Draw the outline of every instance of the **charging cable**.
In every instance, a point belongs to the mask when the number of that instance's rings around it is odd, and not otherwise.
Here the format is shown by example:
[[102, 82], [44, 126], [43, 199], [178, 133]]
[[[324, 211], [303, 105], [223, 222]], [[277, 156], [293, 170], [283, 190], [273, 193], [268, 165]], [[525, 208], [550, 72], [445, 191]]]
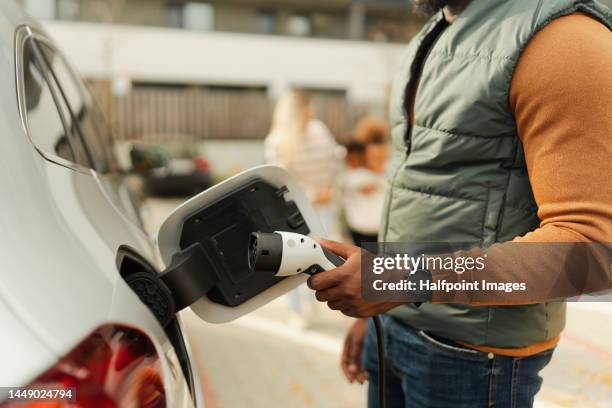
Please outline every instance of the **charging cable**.
[[379, 373], [378, 378], [378, 404], [379, 408], [386, 408], [386, 360], [385, 341], [384, 330], [379, 316], [373, 316], [371, 319], [373, 320], [375, 328], [377, 341], [378, 361], [378, 369]]

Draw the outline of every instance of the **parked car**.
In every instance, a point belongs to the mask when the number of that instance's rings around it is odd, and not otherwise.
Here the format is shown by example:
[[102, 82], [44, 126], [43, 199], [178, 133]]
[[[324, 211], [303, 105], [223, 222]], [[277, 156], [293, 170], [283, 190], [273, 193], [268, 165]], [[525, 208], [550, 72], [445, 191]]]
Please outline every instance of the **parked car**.
[[130, 152], [132, 171], [142, 176], [144, 193], [148, 196], [191, 196], [211, 187], [211, 175], [209, 162], [193, 148], [187, 145], [176, 148], [147, 144], [138, 144], [133, 146]]
[[[156, 275], [163, 266], [157, 250], [139, 223], [137, 210], [125, 185], [125, 175], [116, 170], [111, 137], [88, 90], [37, 22], [26, 16], [13, 0], [0, 3], [0, 73], [0, 143], [3, 155], [0, 165], [1, 210], [0, 215], [0, 258], [2, 262], [0, 282], [0, 386], [52, 387], [77, 390], [75, 406], [82, 407], [186, 407], [203, 406], [197, 373], [180, 317], [175, 316], [165, 328], [126, 283], [125, 278], [136, 273]], [[0, 406], [12, 406], [13, 402], [5, 387], [0, 392]]]

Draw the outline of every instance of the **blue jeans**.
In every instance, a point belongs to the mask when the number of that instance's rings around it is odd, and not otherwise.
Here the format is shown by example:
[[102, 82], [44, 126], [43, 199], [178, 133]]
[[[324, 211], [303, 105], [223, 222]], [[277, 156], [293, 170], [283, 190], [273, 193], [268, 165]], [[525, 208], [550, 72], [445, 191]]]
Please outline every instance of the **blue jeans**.
[[[542, 380], [538, 373], [549, 363], [553, 353], [552, 349], [530, 357], [518, 358], [498, 356], [466, 348], [451, 341], [434, 337], [400, 322], [388, 316], [382, 316], [382, 322], [385, 332], [386, 354], [386, 384], [387, 408], [468, 408], [493, 407], [526, 408], [532, 407], [535, 396], [541, 387]], [[378, 361], [375, 331], [372, 323], [370, 322], [364, 345], [363, 356], [364, 367], [369, 375], [368, 408], [378, 408]]]

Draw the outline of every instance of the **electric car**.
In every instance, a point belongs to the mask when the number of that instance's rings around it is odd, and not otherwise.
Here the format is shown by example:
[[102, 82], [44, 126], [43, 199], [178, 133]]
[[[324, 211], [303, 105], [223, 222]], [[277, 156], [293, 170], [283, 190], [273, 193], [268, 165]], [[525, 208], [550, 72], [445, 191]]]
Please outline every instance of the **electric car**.
[[[12, 0], [0, 2], [0, 143], [2, 154], [0, 161], [0, 258], [2, 262], [0, 284], [0, 386], [68, 390], [64, 395], [80, 407], [201, 407], [203, 403], [193, 357], [179, 317], [173, 317], [165, 329], [124, 280], [134, 273], [158, 274], [163, 263], [154, 244], [143, 230], [123, 177], [116, 169], [110, 134], [103, 124], [101, 116], [84, 84], [37, 22], [29, 18]], [[20, 394], [3, 387], [0, 391], [0, 406], [12, 406]]]

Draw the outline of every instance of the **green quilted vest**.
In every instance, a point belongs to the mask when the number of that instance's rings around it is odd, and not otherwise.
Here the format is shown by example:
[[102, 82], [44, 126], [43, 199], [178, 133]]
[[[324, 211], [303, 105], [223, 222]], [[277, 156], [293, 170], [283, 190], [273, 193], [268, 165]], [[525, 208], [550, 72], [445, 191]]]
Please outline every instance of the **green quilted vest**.
[[[516, 63], [529, 40], [553, 19], [578, 11], [585, 12], [612, 28], [612, 13], [597, 1], [557, 0], [473, 0], [460, 16], [442, 32], [426, 58], [416, 95], [414, 126], [408, 130], [405, 109], [405, 90], [410, 78], [410, 67], [423, 40], [442, 18], [441, 13], [433, 17], [409, 45], [394, 84], [390, 108], [393, 144], [390, 186], [380, 237], [381, 242], [442, 242], [471, 243], [485, 247], [497, 242], [507, 241], [537, 228], [540, 223], [528, 176], [522, 147], [509, 104], [509, 89]], [[565, 303], [557, 302], [522, 306], [478, 307], [454, 304], [446, 305], [423, 304], [420, 308], [402, 306], [389, 313], [414, 327], [445, 338], [477, 345], [508, 348], [522, 347], [550, 339], [560, 334], [565, 324]]]

